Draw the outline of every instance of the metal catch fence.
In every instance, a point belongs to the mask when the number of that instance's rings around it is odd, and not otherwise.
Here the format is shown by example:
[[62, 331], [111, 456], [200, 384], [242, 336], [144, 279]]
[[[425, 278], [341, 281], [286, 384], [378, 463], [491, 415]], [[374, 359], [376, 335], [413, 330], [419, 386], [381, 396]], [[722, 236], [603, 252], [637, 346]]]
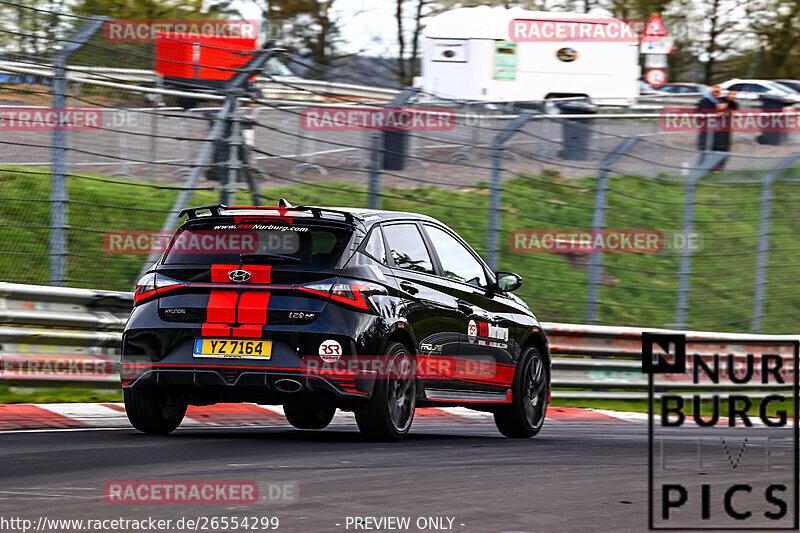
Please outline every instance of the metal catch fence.
[[[42, 56], [8, 54], [0, 64], [0, 105], [26, 115], [27, 126], [0, 130], [0, 232], [0, 277], [6, 281], [129, 291], [142, 271], [157, 258], [164, 236], [180, 222], [175, 216], [182, 207], [215, 203], [270, 204], [282, 196], [297, 204], [339, 205], [418, 211], [446, 221], [497, 269], [519, 272], [525, 281], [519, 293], [543, 319], [566, 322], [780, 333], [796, 331], [795, 309], [800, 305], [799, 273], [800, 223], [797, 162], [800, 154], [799, 132], [768, 140], [759, 132], [735, 133], [730, 153], [699, 150], [697, 131], [665, 131], [655, 101], [624, 109], [587, 110], [584, 114], [563, 114], [553, 102], [522, 105], [445, 100], [412, 88], [383, 90], [342, 80], [306, 80], [268, 74], [267, 65], [272, 59], [293, 60], [275, 50], [257, 50], [224, 88], [170, 87], [153, 72], [154, 44], [113, 44], [103, 39], [102, 18], [76, 17], [75, 34]], [[391, 107], [450, 117], [447, 125], [386, 131], [340, 124], [317, 126], [308, 119], [310, 110], [322, 115], [351, 110], [374, 115]], [[621, 234], [655, 236], [656, 245], [617, 250], [581, 246], [547, 247], [546, 243], [569, 240], [575, 232], [593, 237]], [[90, 127], [36, 127], [36, 112], [75, 108], [92, 114], [100, 121]]]

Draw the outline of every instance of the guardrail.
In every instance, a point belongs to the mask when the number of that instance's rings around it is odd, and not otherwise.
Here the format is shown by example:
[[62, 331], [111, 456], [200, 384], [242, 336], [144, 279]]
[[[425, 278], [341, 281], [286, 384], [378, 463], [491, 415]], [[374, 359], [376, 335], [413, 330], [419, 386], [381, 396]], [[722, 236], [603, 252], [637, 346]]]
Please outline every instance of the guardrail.
[[[313, 80], [290, 76], [258, 76], [255, 83], [261, 94], [261, 98], [269, 101], [284, 100], [291, 102], [318, 103], [343, 99], [352, 100], [349, 105], [359, 100], [367, 102], [385, 103], [390, 101], [402, 91], [397, 89], [320, 80]], [[66, 69], [67, 79], [74, 82], [155, 94], [166, 94], [210, 100], [223, 99], [218, 94], [194, 93], [159, 87], [159, 76], [154, 70], [69, 65]], [[625, 98], [600, 100], [596, 102], [600, 107], [636, 110], [679, 106], [694, 107], [702, 96], [702, 93], [681, 94], [665, 94], [641, 95], [635, 98], [635, 103], [628, 102]], [[41, 76], [52, 78], [54, 74], [52, 65], [29, 62], [0, 60], [0, 73]], [[746, 99], [740, 95], [739, 100], [747, 106], [754, 107], [762, 105], [760, 99]], [[492, 102], [473, 102], [477, 104], [489, 104]], [[564, 98], [559, 100], [568, 100], [576, 98]]]
[[[290, 76], [275, 76], [271, 77], [257, 77], [256, 86], [262, 93], [263, 99], [282, 99], [309, 101], [325, 101], [326, 97], [333, 99], [340, 98], [352, 98], [378, 102], [388, 102], [401, 91], [394, 89], [318, 80], [311, 80]], [[78, 66], [67, 66], [66, 71], [67, 80], [88, 84], [95, 84], [116, 88], [119, 84], [134, 83], [147, 86], [152, 89], [159, 88], [159, 74], [152, 70]], [[52, 66], [28, 62], [0, 61], [0, 72], [24, 75], [30, 75], [51, 78], [55, 75]], [[205, 98], [206, 93], [197, 93], [198, 97]], [[170, 94], [175, 91], [160, 88]], [[191, 94], [187, 91], [180, 91], [181, 94]]]
[[[42, 386], [79, 383], [98, 388], [119, 388], [119, 362], [121, 333], [133, 302], [133, 293], [0, 283], [0, 382], [13, 385]], [[647, 377], [641, 373], [642, 331], [672, 333], [677, 331], [652, 328], [617, 327], [545, 322], [541, 324], [548, 336], [552, 355], [554, 398], [572, 398], [642, 399], [647, 397]], [[716, 353], [731, 354], [738, 359], [750, 353], [776, 353], [789, 360], [793, 350], [787, 342], [798, 340], [799, 336], [746, 334], [682, 331], [686, 336], [688, 357], [707, 357]], [[725, 388], [721, 385], [682, 383], [681, 390]], [[764, 390], [750, 396], [766, 395], [777, 386], [773, 385], [760, 386]]]
[[96, 387], [120, 387], [118, 377], [121, 333], [132, 305], [132, 293], [0, 283], [0, 381], [9, 384], [31, 386], [52, 386], [66, 384], [82, 383]]

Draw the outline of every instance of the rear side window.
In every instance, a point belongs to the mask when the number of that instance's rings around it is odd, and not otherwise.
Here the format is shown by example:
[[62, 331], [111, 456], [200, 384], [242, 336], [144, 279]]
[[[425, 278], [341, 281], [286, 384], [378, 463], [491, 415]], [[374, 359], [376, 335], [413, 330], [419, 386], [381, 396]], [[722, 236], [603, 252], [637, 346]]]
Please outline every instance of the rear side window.
[[434, 272], [431, 259], [419, 230], [415, 224], [397, 224], [384, 227], [384, 230], [390, 251], [396, 267], [404, 269], [430, 273]]
[[[183, 264], [200, 265], [223, 264], [240, 264], [243, 260], [243, 254], [257, 254], [257, 256], [245, 257], [244, 261], [251, 264], [278, 264], [290, 266], [312, 266], [320, 268], [331, 268], [337, 263], [349, 241], [352, 231], [348, 229], [295, 224], [284, 226], [273, 225], [274, 229], [240, 229], [235, 226], [212, 226], [178, 230], [169, 243], [163, 264]], [[223, 227], [232, 229], [218, 229]]]
[[371, 232], [368, 238], [368, 240], [364, 248], [364, 251], [373, 258], [384, 264], [388, 264], [381, 228], [377, 225]]

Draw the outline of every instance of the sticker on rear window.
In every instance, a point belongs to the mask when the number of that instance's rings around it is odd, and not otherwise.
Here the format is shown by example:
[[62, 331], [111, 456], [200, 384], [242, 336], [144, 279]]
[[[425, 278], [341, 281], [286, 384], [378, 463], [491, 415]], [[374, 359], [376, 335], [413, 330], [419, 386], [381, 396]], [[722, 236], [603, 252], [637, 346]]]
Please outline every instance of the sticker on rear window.
[[283, 224], [275, 224], [264, 221], [256, 222], [248, 221], [246, 222], [238, 222], [234, 224], [219, 224], [214, 226], [214, 229], [221, 230], [263, 230], [287, 232], [305, 233], [309, 231], [308, 226], [294, 226]]

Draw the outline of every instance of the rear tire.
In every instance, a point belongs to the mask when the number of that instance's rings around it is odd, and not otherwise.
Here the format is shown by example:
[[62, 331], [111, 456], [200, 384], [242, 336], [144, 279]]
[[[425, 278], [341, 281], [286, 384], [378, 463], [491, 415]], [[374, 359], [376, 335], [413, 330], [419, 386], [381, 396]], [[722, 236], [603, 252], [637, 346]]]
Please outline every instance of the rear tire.
[[164, 388], [150, 388], [124, 389], [124, 399], [126, 414], [133, 427], [143, 433], [163, 435], [171, 433], [179, 426], [185, 415], [188, 405], [184, 399]]
[[370, 440], [383, 442], [401, 440], [408, 432], [412, 424], [416, 402], [416, 376], [414, 359], [403, 344], [392, 342], [386, 347], [386, 367], [376, 381], [371, 399], [355, 410], [355, 416], [360, 432]]
[[512, 401], [510, 405], [495, 411], [494, 417], [497, 428], [505, 436], [511, 438], [530, 438], [538, 434], [542, 427], [545, 419], [549, 386], [549, 370], [546, 365], [546, 361], [535, 348], [528, 348], [523, 353], [512, 386]]
[[295, 402], [284, 404], [284, 413], [289, 423], [294, 427], [298, 429], [309, 430], [321, 430], [328, 426], [332, 420], [336, 412], [336, 408], [313, 403], [305, 403]]

